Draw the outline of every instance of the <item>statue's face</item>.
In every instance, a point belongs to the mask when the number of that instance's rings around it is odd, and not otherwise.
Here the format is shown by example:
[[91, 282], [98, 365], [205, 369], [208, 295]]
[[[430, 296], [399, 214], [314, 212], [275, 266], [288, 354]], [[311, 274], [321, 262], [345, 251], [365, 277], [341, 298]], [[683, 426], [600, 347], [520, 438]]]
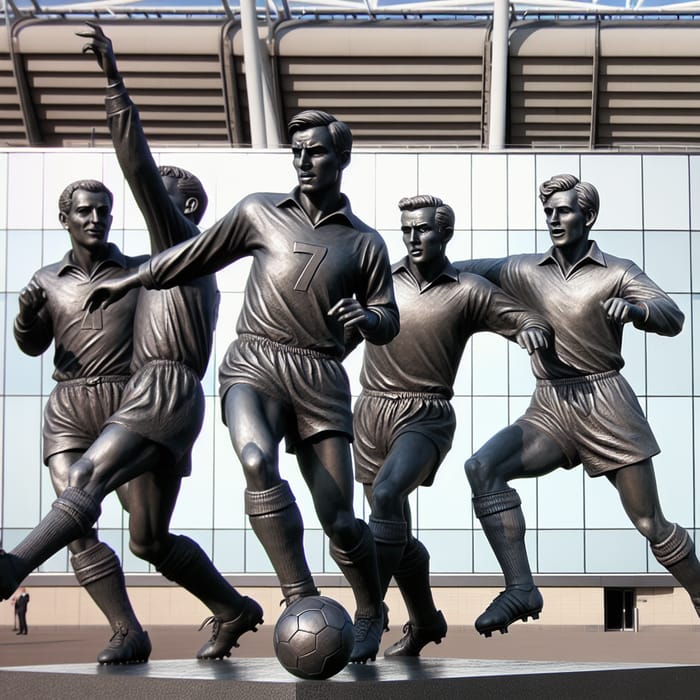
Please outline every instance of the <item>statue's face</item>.
[[567, 191], [553, 193], [544, 203], [544, 211], [548, 228], [553, 245], [560, 248], [569, 247], [574, 247], [588, 238], [585, 213], [578, 204], [576, 191], [572, 189]]
[[311, 195], [317, 193], [321, 193], [335, 187], [338, 182], [342, 168], [339, 156], [336, 152], [330, 132], [324, 125], [297, 132], [292, 137], [293, 164], [296, 171], [300, 188], [303, 193]]
[[78, 189], [73, 192], [70, 212], [66, 214], [60, 213], [59, 218], [63, 226], [69, 233], [74, 244], [89, 249], [96, 248], [106, 245], [112, 221], [110, 198], [106, 192], [91, 192], [86, 190]]
[[425, 264], [430, 263], [443, 256], [445, 248], [445, 236], [439, 229], [435, 221], [436, 210], [432, 206], [411, 211], [403, 211], [401, 215], [401, 226], [403, 237], [403, 241], [406, 247], [409, 258], [416, 264]]

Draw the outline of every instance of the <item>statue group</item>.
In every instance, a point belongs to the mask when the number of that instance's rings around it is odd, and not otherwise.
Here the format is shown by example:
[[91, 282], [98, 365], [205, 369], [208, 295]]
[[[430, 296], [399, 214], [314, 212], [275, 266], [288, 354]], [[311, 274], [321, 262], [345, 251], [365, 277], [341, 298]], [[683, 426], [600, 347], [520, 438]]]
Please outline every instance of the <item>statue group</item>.
[[[351, 663], [375, 660], [389, 616], [383, 599], [393, 576], [410, 616], [401, 639], [383, 651], [385, 657], [419, 656], [424, 646], [444, 639], [448, 624], [430, 592], [428, 550], [413, 534], [408, 496], [420, 486], [430, 486], [452, 443], [457, 423], [451, 402], [456, 375], [467, 341], [475, 332], [493, 331], [517, 343], [530, 357], [537, 385], [526, 413], [489, 440], [464, 464], [475, 513], [503, 571], [505, 588], [476, 620], [476, 630], [486, 636], [541, 613], [544, 602], [532, 576], [525, 545], [525, 521], [513, 480], [582, 465], [591, 478], [604, 475], [617, 490], [625, 512], [650, 545], [655, 558], [684, 586], [700, 615], [700, 568], [689, 533], [664, 518], [651, 459], [660, 450], [636, 397], [620, 371], [623, 327], [670, 336], [680, 333], [684, 319], [677, 305], [634, 262], [604, 253], [589, 236], [600, 208], [596, 187], [571, 175], [552, 176], [538, 190], [552, 244], [548, 252], [451, 263], [445, 252], [456, 225], [452, 208], [434, 195], [407, 196], [397, 204], [406, 256], [391, 265], [382, 237], [354, 214], [340, 187], [351, 157], [352, 137], [349, 127], [323, 111], [304, 111], [290, 121], [288, 132], [298, 184], [290, 194], [257, 193], [247, 196], [204, 233], [197, 228], [208, 202], [199, 178], [178, 167], [157, 167], [118, 69], [110, 39], [91, 22], [81, 36], [106, 77], [106, 116], [118, 160], [148, 228], [152, 256], [128, 257], [108, 241], [113, 197], [102, 183], [87, 179], [70, 184], [59, 197], [59, 219], [72, 244], [62, 260], [38, 270], [21, 293], [13, 332], [22, 351], [39, 356], [53, 343], [56, 385], [45, 406], [43, 451], [58, 498], [36, 528], [13, 551], [0, 553], [0, 600], [9, 598], [26, 576], [60, 548], [68, 546], [75, 575], [108, 619], [114, 634], [97, 660], [105, 664], [146, 662], [152, 646], [129, 601], [119, 560], [94, 529], [104, 497], [115, 489], [129, 517], [130, 550], [202, 601], [211, 611], [212, 636], [196, 654], [199, 659], [227, 658], [241, 636], [264, 622], [260, 604], [231, 587], [196, 541], [169, 531], [181, 480], [190, 473], [192, 447], [203, 423], [204, 403], [201, 383], [209, 358], [219, 302], [214, 273], [246, 255], [253, 259], [233, 340], [219, 368], [222, 415], [246, 480], [245, 511], [277, 574], [286, 607], [318, 593], [304, 553], [302, 516], [277, 461], [281, 441], [294, 453], [334, 559], [353, 590], [356, 605]], [[362, 391], [353, 410], [343, 358], [363, 344]], [[353, 510], [354, 480], [362, 485], [371, 513], [366, 524]]]

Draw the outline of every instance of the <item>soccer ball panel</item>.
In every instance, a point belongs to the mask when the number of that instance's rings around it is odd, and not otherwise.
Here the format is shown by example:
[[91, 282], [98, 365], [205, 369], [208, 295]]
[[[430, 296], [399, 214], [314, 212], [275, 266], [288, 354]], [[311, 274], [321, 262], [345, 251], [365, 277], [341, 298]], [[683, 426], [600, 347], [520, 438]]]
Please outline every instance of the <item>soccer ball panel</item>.
[[275, 627], [273, 641], [276, 655], [281, 665], [292, 674], [305, 679], [328, 679], [344, 668], [348, 661], [353, 647], [354, 639], [353, 624], [347, 612], [339, 603], [325, 596], [310, 596], [301, 599], [286, 608], [281, 615]]

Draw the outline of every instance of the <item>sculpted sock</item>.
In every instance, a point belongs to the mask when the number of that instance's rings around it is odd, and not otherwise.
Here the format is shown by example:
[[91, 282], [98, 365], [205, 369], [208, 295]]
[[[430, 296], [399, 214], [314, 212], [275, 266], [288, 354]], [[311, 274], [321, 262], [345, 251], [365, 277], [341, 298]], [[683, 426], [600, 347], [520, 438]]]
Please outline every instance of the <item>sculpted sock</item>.
[[85, 589], [98, 606], [108, 620], [113, 630], [117, 631], [120, 622], [128, 629], [140, 632], [142, 628], [134, 612], [127, 594], [123, 572], [118, 558], [113, 550], [103, 542], [98, 542], [87, 549], [72, 556], [71, 563], [78, 581]]
[[303, 522], [293, 494], [287, 482], [282, 480], [278, 485], [263, 491], [245, 491], [245, 508], [252, 528], [265, 550], [278, 577], [285, 600], [289, 603], [300, 597], [318, 594], [306, 560], [303, 548]]
[[11, 552], [12, 564], [16, 574], [22, 579], [63, 547], [87, 533], [98, 518], [101, 511], [100, 504], [84, 491], [73, 487], [68, 487], [53, 503], [50, 511], [23, 541]]
[[534, 585], [525, 545], [525, 537], [526, 527], [519, 496], [514, 489], [510, 488], [506, 490], [472, 498], [475, 514], [479, 519], [485, 534], [494, 552], [504, 574], [506, 587], [515, 587], [526, 588]]
[[353, 590], [356, 603], [356, 617], [377, 617], [382, 614], [381, 601], [381, 594], [375, 546], [373, 538], [369, 528], [363, 520], [357, 520], [361, 533], [360, 537], [355, 546], [348, 550], [341, 549], [331, 540], [330, 547], [331, 556], [341, 570]]
[[418, 627], [424, 627], [433, 624], [438, 613], [433, 599], [429, 575], [429, 552], [420, 541], [414, 537], [410, 536], [399, 565], [394, 575], [407, 608], [410, 621]]
[[196, 542], [185, 536], [171, 534], [168, 538], [170, 546], [165, 556], [158, 562], [152, 562], [163, 576], [183, 587], [204, 603], [214, 614], [225, 620], [233, 619], [239, 614], [243, 606], [243, 598], [237, 590], [227, 582], [204, 551]]
[[405, 522], [379, 519], [369, 516], [369, 527], [374, 539], [376, 550], [380, 584], [380, 588], [383, 596], [385, 595], [391, 579], [401, 560], [407, 541], [407, 526]]
[[698, 615], [700, 616], [700, 564], [695, 553], [694, 544], [687, 531], [675, 523], [672, 532], [666, 539], [659, 543], [651, 545], [651, 550], [658, 562], [668, 570], [688, 592]]

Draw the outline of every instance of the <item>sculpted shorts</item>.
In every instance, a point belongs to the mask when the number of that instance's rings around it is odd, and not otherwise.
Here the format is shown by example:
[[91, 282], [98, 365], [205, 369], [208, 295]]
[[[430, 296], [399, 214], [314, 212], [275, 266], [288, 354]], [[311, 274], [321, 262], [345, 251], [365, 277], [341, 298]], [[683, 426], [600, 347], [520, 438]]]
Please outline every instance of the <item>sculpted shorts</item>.
[[191, 465], [188, 456], [201, 429], [205, 410], [203, 390], [197, 373], [185, 364], [169, 360], [152, 360], [136, 371], [125, 387], [121, 404], [107, 422], [118, 424], [168, 449], [179, 466], [178, 472], [182, 477], [190, 474]]
[[352, 440], [352, 418], [349, 382], [345, 370], [339, 360], [315, 351], [281, 344], [259, 336], [242, 335], [230, 345], [219, 369], [220, 393], [225, 421], [225, 408], [223, 404], [227, 391], [236, 384], [246, 384], [252, 386], [265, 395], [281, 402], [289, 418], [286, 428], [286, 437], [290, 450], [299, 442], [324, 432], [344, 433]]
[[449, 400], [435, 395], [413, 394], [389, 395], [363, 391], [355, 404], [354, 415], [355, 440], [353, 446], [355, 461], [355, 477], [358, 482], [372, 484], [397, 438], [408, 432], [416, 432], [431, 440], [436, 446], [439, 456], [431, 472], [421, 485], [428, 486], [432, 484], [438, 468], [451, 448], [456, 425], [454, 410]]
[[579, 378], [556, 380], [538, 380], [530, 405], [524, 415], [516, 421], [530, 423], [556, 441], [568, 459], [570, 468], [582, 463], [588, 475], [594, 476], [642, 461], [659, 453], [660, 449], [657, 443], [636, 396], [627, 381], [616, 371]]
[[121, 400], [123, 389], [129, 378], [129, 376], [111, 376], [83, 378], [58, 382], [49, 397], [44, 412], [43, 439], [43, 458], [46, 465], [51, 456], [68, 451], [85, 451], [99, 435], [108, 417], [116, 410]]

